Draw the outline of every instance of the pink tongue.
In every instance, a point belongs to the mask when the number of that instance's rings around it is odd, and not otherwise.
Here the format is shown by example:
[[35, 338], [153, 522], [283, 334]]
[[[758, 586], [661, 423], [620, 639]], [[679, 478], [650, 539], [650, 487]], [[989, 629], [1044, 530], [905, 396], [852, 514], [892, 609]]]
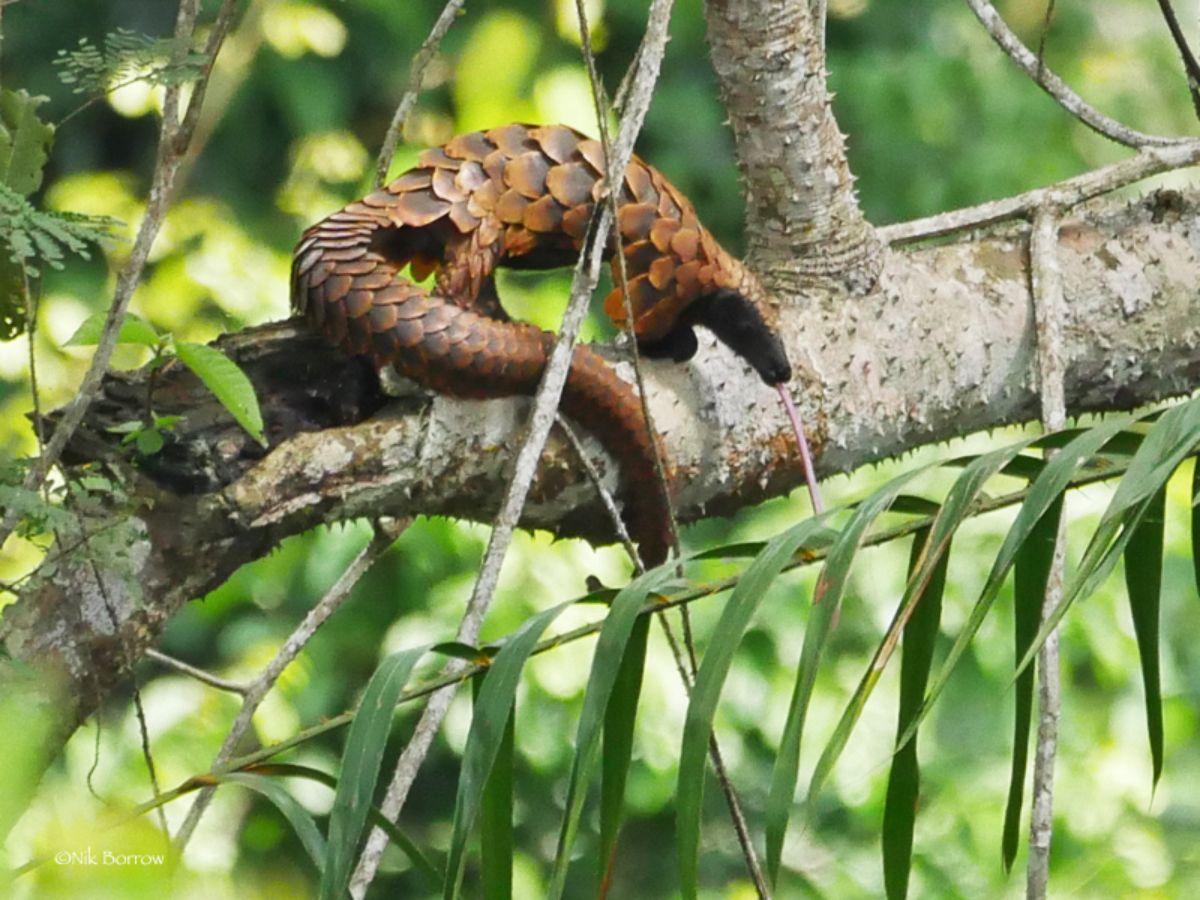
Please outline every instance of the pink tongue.
[[780, 383], [776, 387], [793, 428], [801, 456], [805, 478], [814, 513], [819, 515], [824, 512], [824, 506], [815, 474], [810, 451], [803, 427], [785, 383]]

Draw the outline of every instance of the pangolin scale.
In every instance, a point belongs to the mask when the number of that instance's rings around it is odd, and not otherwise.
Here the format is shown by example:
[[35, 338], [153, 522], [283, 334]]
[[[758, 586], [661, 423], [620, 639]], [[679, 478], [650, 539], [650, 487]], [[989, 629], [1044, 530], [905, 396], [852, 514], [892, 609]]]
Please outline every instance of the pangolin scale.
[[[415, 166], [378, 191], [354, 202], [305, 231], [294, 253], [292, 293], [294, 306], [331, 342], [447, 395], [475, 398], [533, 394], [543, 370], [555, 336], [530, 325], [510, 321], [500, 305], [493, 278], [497, 266], [530, 269], [558, 268], [576, 261], [595, 207], [606, 196], [602, 144], [567, 127], [512, 125], [457, 136], [441, 147], [424, 151]], [[704, 325], [750, 362], [768, 384], [781, 384], [791, 378], [787, 357], [775, 333], [776, 307], [749, 271], [723, 249], [699, 222], [691, 204], [661, 173], [635, 156], [628, 164], [618, 194], [617, 230], [623, 247], [635, 332], [643, 354], [686, 360], [697, 349], [693, 325]], [[564, 413], [590, 431], [620, 463], [626, 520], [647, 564], [665, 561], [670, 545], [668, 499], [655, 473], [653, 447], [636, 393], [595, 351], [579, 345], [574, 352], [561, 404]], [[618, 287], [605, 300], [605, 311], [621, 325], [626, 311]], [[433, 273], [433, 289], [419, 285]]]

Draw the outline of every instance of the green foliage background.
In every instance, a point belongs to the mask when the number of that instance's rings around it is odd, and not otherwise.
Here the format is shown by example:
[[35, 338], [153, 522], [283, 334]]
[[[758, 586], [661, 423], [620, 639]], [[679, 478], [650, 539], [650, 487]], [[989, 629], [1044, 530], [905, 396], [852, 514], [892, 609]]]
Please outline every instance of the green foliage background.
[[[204, 147], [158, 241], [133, 310], [180, 340], [205, 341], [226, 330], [286, 316], [289, 249], [304, 225], [360, 194], [413, 56], [441, 5], [427, 0], [256, 0], [220, 58], [197, 139]], [[1026, 189], [1118, 158], [1123, 152], [1073, 123], [1009, 65], [962, 6], [950, 0], [831, 0], [828, 65], [863, 202], [873, 222], [892, 222]], [[1163, 634], [1167, 774], [1153, 797], [1134, 638], [1119, 574], [1068, 617], [1063, 637], [1065, 698], [1053, 870], [1056, 896], [1189, 897], [1200, 887], [1200, 645], [1185, 526], [1187, 489], [1177, 482], [1169, 496]], [[1024, 885], [1000, 869], [1000, 830], [1010, 751], [1011, 603], [1003, 597], [920, 737], [923, 774], [912, 897], [1017, 897]], [[353, 599], [291, 665], [254, 720], [259, 741], [275, 741], [350, 706], [385, 652], [452, 636], [487, 536], [484, 527], [419, 520], [361, 583]], [[569, 0], [473, 0], [445, 41], [395, 167], [457, 131], [515, 120], [559, 121], [596, 131]], [[162, 641], [163, 651], [235, 679], [254, 674], [367, 539], [366, 526], [357, 523], [295, 538], [177, 616]], [[1049, 63], [1104, 109], [1147, 131], [1195, 131], [1182, 75], [1153, 4], [1132, 0], [1092, 4], [1061, 2], [1046, 43]], [[811, 828], [792, 827], [779, 896], [875, 897], [883, 891], [878, 836], [895, 714], [896, 671], [889, 672], [837, 768]], [[700, 3], [678, 0], [663, 76], [638, 149], [686, 191], [723, 243], [740, 250], [742, 209], [731, 144], [707, 59]], [[160, 853], [150, 818], [116, 832], [100, 832], [104, 817], [149, 795], [129, 697], [115, 697], [100, 715], [100, 752], [89, 792], [96, 722], [78, 733], [8, 845], [10, 861], [84, 847]], [[518, 693], [515, 896], [538, 897], [549, 873], [587, 665], [583, 644], [534, 658]], [[717, 719], [718, 732], [754, 825], [758, 826], [804, 630], [812, 572], [780, 578], [738, 653]], [[139, 218], [153, 154], [159, 90], [135, 83], [83, 111], [60, 130], [41, 197], [44, 207], [120, 218], [129, 238]], [[685, 699], [662, 639], [654, 630], [630, 778], [631, 818], [622, 839], [614, 896], [674, 896], [673, 795]], [[273, 897], [310, 894], [318, 878], [287, 821], [258, 794], [224, 786], [169, 883], [173, 896]], [[173, 3], [29, 1], [4, 9], [3, 84], [50, 96], [43, 113], [58, 122], [82, 101], [55, 77], [55, 52], [122, 28], [155, 35], [170, 33]], [[827, 735], [902, 592], [907, 546], [895, 545], [863, 555], [819, 680], [808, 731]], [[207, 768], [238, 708], [235, 700], [147, 662], [140, 670], [155, 759], [165, 787]], [[620, 552], [535, 535], [517, 538], [485, 635], [505, 635], [534, 611], [584, 592], [586, 575], [621, 584], [629, 569]], [[64, 402], [79, 381], [87, 352], [62, 346], [81, 321], [107, 304], [127, 242], [45, 275], [37, 353], [43, 404]], [[460, 696], [400, 823], [424, 848], [447, 848], [455, 785], [471, 711]], [[165, 868], [49, 865], [18, 883], [18, 896], [163, 896]], [[1011, 516], [997, 515], [969, 526], [955, 542], [942, 629], [961, 624]], [[32, 453], [27, 339], [0, 343], [0, 457]], [[752, 896], [716, 790], [708, 792], [701, 878], [713, 897]], [[631, 0], [589, 0], [603, 73], [615, 87], [641, 34], [645, 4]], [[688, 529], [687, 544], [769, 536], [806, 514], [801, 494]], [[520, 275], [501, 286], [513, 313], [552, 327], [566, 298], [566, 276]], [[425, 897], [429, 890], [397, 852], [377, 882], [379, 896]], [[831, 502], [855, 498], [912, 458], [829, 482]], [[587, 813], [570, 895], [590, 896], [596, 819]], [[1015, 0], [1000, 5], [1011, 23], [1035, 46], [1042, 26], [1043, 3]], [[295, 760], [334, 771], [345, 736], [339, 731], [306, 745]], [[38, 545], [11, 540], [0, 560], [0, 580], [19, 577], [40, 556]], [[1099, 486], [1072, 496], [1069, 517], [1095, 520], [1109, 493]], [[314, 815], [327, 813], [333, 792], [301, 781], [288, 785]], [[694, 605], [701, 647], [719, 612], [719, 598]], [[572, 608], [554, 626], [565, 629], [597, 614]], [[144, 363], [147, 351], [122, 347], [117, 365]], [[611, 330], [595, 315], [584, 337], [602, 338]], [[389, 763], [411, 725], [411, 713], [397, 727]], [[722, 577], [736, 568], [711, 562], [701, 576]], [[175, 826], [187, 807], [178, 801], [167, 812]], [[977, 435], [964, 446], [981, 450], [993, 439]]]

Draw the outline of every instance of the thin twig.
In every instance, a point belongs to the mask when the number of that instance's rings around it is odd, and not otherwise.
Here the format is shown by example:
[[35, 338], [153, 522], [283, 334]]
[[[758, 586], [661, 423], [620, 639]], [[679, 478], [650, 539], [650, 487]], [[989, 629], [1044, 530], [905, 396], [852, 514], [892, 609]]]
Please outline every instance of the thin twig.
[[1026, 47], [1009, 27], [989, 0], [966, 0], [967, 4], [993, 39], [1010, 58], [1021, 69], [1065, 110], [1085, 125], [1110, 140], [1134, 148], [1153, 146], [1169, 146], [1188, 140], [1184, 138], [1153, 135], [1135, 130], [1099, 112], [1076, 93], [1060, 78], [1041, 62], [1037, 56]]
[[[1064, 394], [1065, 366], [1063, 351], [1063, 325], [1065, 306], [1061, 267], [1057, 256], [1059, 212], [1052, 207], [1043, 205], [1035, 214], [1030, 240], [1030, 273], [1037, 339], [1042, 425], [1047, 432], [1065, 428], [1066, 414]], [[1039, 651], [1037, 664], [1039, 716], [1031, 802], [1030, 847], [1027, 868], [1026, 894], [1029, 900], [1044, 900], [1049, 882], [1050, 851], [1053, 831], [1053, 782], [1061, 704], [1061, 694], [1058, 633], [1051, 632]], [[1062, 597], [1065, 560], [1065, 519], [1060, 521], [1042, 609], [1043, 618], [1052, 613]]]
[[1169, 0], [1157, 0], [1172, 37], [1181, 56], [1187, 77], [1188, 85], [1194, 108], [1198, 117], [1200, 117], [1200, 64], [1197, 60], [1188, 43]]
[[425, 72], [445, 35], [464, 6], [466, 0], [448, 0], [422, 45], [414, 56], [410, 65], [407, 88], [394, 113], [383, 141], [377, 160], [374, 185], [377, 189], [384, 184], [397, 147], [412, 110], [415, 106], [421, 90]]
[[[500, 511], [496, 517], [478, 577], [459, 629], [457, 640], [473, 645], [498, 583], [500, 570], [552, 424], [571, 363], [575, 341], [598, 280], [605, 246], [613, 219], [607, 207], [594, 216], [574, 273], [570, 299], [534, 400], [525, 436], [522, 441]], [[660, 9], [670, 4], [656, 0], [648, 20], [646, 50], [641, 56], [615, 150], [615, 167], [622, 172], [632, 153], [632, 147], [643, 122], [665, 50], [667, 36]], [[434, 694], [421, 715], [412, 738], [401, 753], [381, 807], [384, 815], [395, 822], [452, 699], [453, 688]], [[360, 899], [373, 879], [388, 842], [387, 835], [377, 827], [370, 834], [351, 882], [351, 894]], [[451, 672], [464, 666], [457, 659], [446, 667]]]
[[[311, 608], [305, 617], [287, 638], [271, 660], [240, 692], [243, 696], [242, 706], [214, 759], [212, 767], [216, 771], [228, 761], [249, 729], [255, 712], [287, 666], [291, 663], [317, 631], [348, 599], [354, 587], [365, 573], [392, 545], [408, 523], [405, 519], [396, 526], [376, 524], [373, 536], [316, 605]], [[210, 803], [215, 787], [208, 786], [198, 793], [175, 837], [176, 850], [181, 853], [192, 836], [200, 818]]]
[[602, 477], [584, 448], [583, 441], [563, 415], [557, 414], [556, 423], [574, 451], [586, 474], [596, 491], [620, 541], [640, 574], [644, 569], [640, 556], [621, 517], [614, 498], [603, 484]]
[[1039, 207], [1048, 204], [1064, 211], [1088, 200], [1160, 173], [1186, 168], [1200, 163], [1200, 139], [1167, 147], [1145, 148], [1129, 158], [1045, 187], [971, 207], [954, 210], [928, 217], [882, 227], [876, 230], [883, 241], [893, 246], [934, 238], [1028, 216]]
[[151, 647], [145, 651], [145, 656], [207, 685], [220, 690], [245, 696], [249, 691], [250, 685], [223, 678], [205, 670], [196, 667], [176, 658], [163, 653]]
[[[174, 188], [180, 163], [187, 150], [216, 56], [232, 23], [238, 0], [224, 0], [214, 23], [204, 50], [205, 62], [195, 81], [186, 112], [180, 117], [182, 82], [167, 85], [152, 183], [144, 216], [129, 256], [118, 277], [116, 289], [93, 358], [76, 394], [64, 411], [47, 445], [27, 474], [22, 487], [27, 491], [34, 491], [42, 484], [81, 422], [99, 390], [117, 341], [120, 326], [144, 271], [151, 248], [164, 220]], [[175, 27], [176, 62], [180, 62], [191, 46], [200, 0], [180, 0]], [[0, 547], [4, 544], [16, 524], [18, 515], [14, 507], [0, 520]]]

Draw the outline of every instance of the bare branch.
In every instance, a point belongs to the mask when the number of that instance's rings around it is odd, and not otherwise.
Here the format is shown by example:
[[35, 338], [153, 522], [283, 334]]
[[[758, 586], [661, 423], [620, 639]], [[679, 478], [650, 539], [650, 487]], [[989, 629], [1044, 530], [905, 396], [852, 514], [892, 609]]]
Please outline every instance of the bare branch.
[[146, 657], [196, 680], [216, 689], [245, 696], [250, 688], [246, 684], [221, 677], [152, 648], [145, 652]]
[[1145, 148], [1132, 157], [1055, 184], [1009, 197], [916, 220], [880, 227], [876, 232], [885, 243], [895, 246], [925, 240], [1028, 216], [1043, 205], [1050, 205], [1061, 210], [1069, 209], [1086, 201], [1157, 174], [1193, 166], [1200, 163], [1200, 139], [1161, 148]]
[[394, 113], [385, 136], [377, 159], [375, 175], [375, 185], [378, 189], [386, 182], [388, 171], [410, 114], [415, 106], [422, 87], [425, 71], [436, 52], [442, 40], [465, 4], [465, 0], [448, 0], [422, 45], [414, 57], [410, 67], [407, 88]]
[[[1066, 423], [1063, 329], [1066, 316], [1061, 266], [1058, 258], [1059, 212], [1050, 206], [1043, 206], [1036, 211], [1030, 238], [1030, 271], [1037, 340], [1042, 425], [1046, 431], [1061, 430]], [[1050, 848], [1053, 830], [1053, 782], [1061, 704], [1059, 653], [1059, 636], [1056, 629], [1049, 635], [1037, 655], [1039, 716], [1031, 802], [1030, 849], [1027, 867], [1027, 897], [1031, 900], [1044, 900], [1049, 883]], [[1057, 606], [1062, 594], [1065, 562], [1065, 521], [1064, 517], [1059, 524], [1042, 610], [1043, 617], [1050, 614]]]
[[1182, 59], [1187, 77], [1189, 91], [1197, 116], [1200, 117], [1200, 64], [1197, 60], [1188, 43], [1169, 0], [1157, 0], [1169, 30]]
[[[96, 351], [76, 395], [64, 412], [48, 444], [28, 472], [23, 484], [24, 490], [33, 491], [42, 483], [86, 414], [99, 389], [117, 341], [118, 332], [135, 290], [141, 279], [151, 248], [164, 220], [176, 183], [178, 171], [190, 143], [211, 71], [222, 43], [232, 24], [238, 0], [224, 0], [205, 47], [205, 62], [193, 86], [186, 112], [180, 117], [181, 97], [184, 85], [175, 82], [166, 87], [162, 121], [152, 183], [145, 213], [129, 256], [118, 277], [117, 286]], [[200, 0], [180, 0], [175, 29], [177, 62], [188, 52], [194, 33]], [[16, 524], [17, 514], [13, 509], [0, 521], [0, 547], [4, 544]]]
[[[359, 553], [316, 605], [311, 608], [305, 617], [284, 642], [271, 660], [256, 677], [239, 691], [243, 696], [242, 706], [213, 761], [212, 770], [219, 770], [226, 764], [249, 730], [253, 716], [286, 667], [293, 661], [316, 632], [348, 599], [354, 587], [365, 573], [392, 545], [407, 525], [407, 520], [384, 527], [377, 525], [371, 540]], [[175, 837], [176, 850], [181, 853], [189, 841], [201, 817], [211, 801], [215, 787], [204, 787], [197, 795]]]
[[1091, 129], [1115, 142], [1134, 148], [1175, 145], [1190, 139], [1169, 137], [1147, 134], [1130, 128], [1098, 111], [1070, 88], [1065, 82], [1044, 65], [1043, 61], [1025, 46], [1007, 24], [989, 0], [966, 0], [968, 5], [992, 38], [1018, 67], [1070, 114]]

